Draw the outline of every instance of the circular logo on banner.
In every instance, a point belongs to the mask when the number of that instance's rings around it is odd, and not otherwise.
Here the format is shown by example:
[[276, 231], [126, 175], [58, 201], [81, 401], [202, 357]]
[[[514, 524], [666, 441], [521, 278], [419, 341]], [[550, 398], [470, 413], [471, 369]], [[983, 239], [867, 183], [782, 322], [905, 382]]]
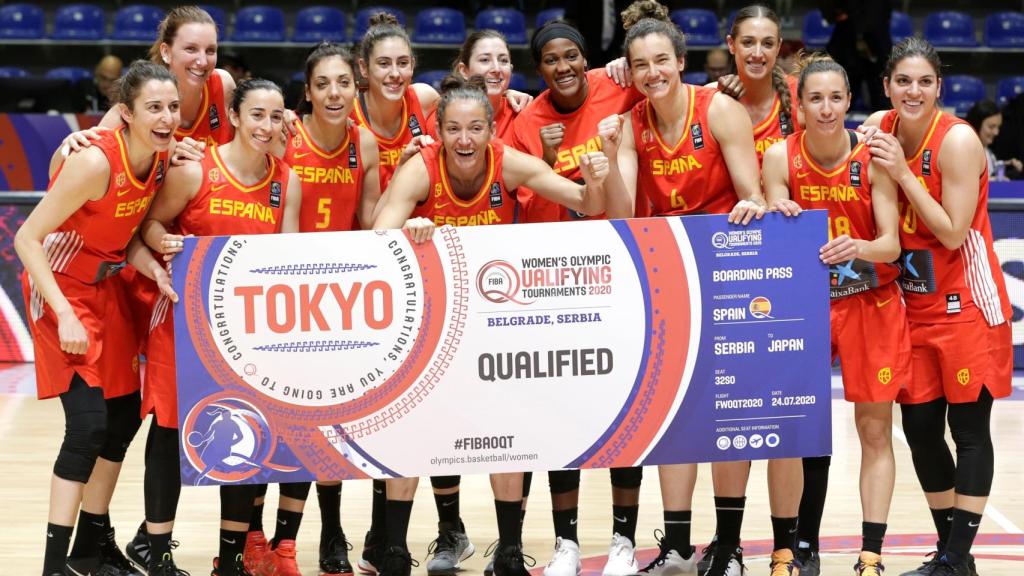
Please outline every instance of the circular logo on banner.
[[523, 304], [517, 298], [521, 285], [519, 271], [511, 264], [502, 260], [492, 260], [481, 267], [477, 275], [476, 282], [477, 291], [485, 299], [493, 303], [513, 302]]
[[729, 238], [728, 234], [724, 232], [717, 232], [712, 235], [711, 241], [714, 248], [721, 249], [725, 249], [730, 247]]
[[749, 305], [749, 311], [754, 318], [759, 319], [771, 318], [772, 304], [768, 298], [761, 296], [759, 296], [752, 299]]
[[[372, 234], [349, 235], [319, 234], [312, 238], [303, 235], [299, 249], [299, 235], [232, 237], [210, 257], [212, 268], [207, 296], [213, 338], [222, 358], [245, 383], [260, 393], [291, 406], [327, 407], [358, 399], [389, 379], [411, 353], [423, 316], [423, 293], [418, 259], [406, 240]], [[347, 255], [343, 257], [302, 259], [304, 254]]]
[[184, 441], [182, 448], [189, 462], [199, 474], [196, 484], [206, 479], [224, 483], [239, 482], [257, 474], [272, 450], [272, 438], [266, 418], [253, 404], [241, 399], [229, 397], [218, 397], [192, 407], [182, 427]]

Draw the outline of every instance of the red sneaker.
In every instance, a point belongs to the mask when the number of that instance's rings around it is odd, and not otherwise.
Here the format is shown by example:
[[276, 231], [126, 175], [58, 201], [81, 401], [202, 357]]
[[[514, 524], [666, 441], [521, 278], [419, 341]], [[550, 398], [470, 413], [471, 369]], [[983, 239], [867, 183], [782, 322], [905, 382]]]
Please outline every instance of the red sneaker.
[[303, 576], [298, 567], [296, 557], [296, 544], [294, 540], [281, 540], [273, 551], [268, 552], [265, 557], [258, 573], [259, 576]]
[[243, 557], [244, 566], [251, 574], [256, 574], [259, 568], [270, 553], [269, 544], [262, 531], [251, 531], [247, 533]]

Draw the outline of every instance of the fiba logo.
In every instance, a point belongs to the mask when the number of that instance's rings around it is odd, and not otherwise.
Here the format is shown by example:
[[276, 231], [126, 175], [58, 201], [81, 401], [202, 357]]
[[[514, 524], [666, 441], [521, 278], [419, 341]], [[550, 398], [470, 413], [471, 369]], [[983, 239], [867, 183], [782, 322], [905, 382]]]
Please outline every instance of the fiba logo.
[[513, 302], [519, 304], [529, 304], [516, 299], [521, 287], [521, 282], [519, 272], [512, 264], [502, 260], [493, 260], [481, 266], [476, 279], [476, 287], [479, 294], [487, 301], [498, 304], [508, 302]]
[[711, 243], [713, 247], [719, 250], [762, 246], [763, 242], [762, 230], [758, 229], [745, 229], [743, 230], [733, 230], [726, 232], [722, 231], [716, 232], [711, 236]]
[[211, 399], [192, 408], [185, 420], [182, 430], [184, 441], [183, 450], [190, 463], [199, 474], [194, 482], [198, 485], [204, 478], [224, 483], [240, 482], [258, 473], [271, 452], [272, 438], [266, 418], [253, 404], [237, 398], [221, 397]]
[[772, 303], [768, 298], [759, 296], [752, 299], [749, 305], [750, 315], [757, 319], [771, 319]]
[[717, 438], [716, 445], [718, 449], [724, 451], [728, 449], [731, 445], [731, 439], [727, 436], [721, 436]]
[[721, 249], [726, 249], [730, 247], [729, 242], [729, 236], [724, 232], [717, 232], [712, 235], [711, 241], [714, 248]]
[[884, 367], [878, 371], [877, 376], [878, 381], [883, 385], [887, 385], [891, 382], [892, 376], [892, 371], [890, 367]]

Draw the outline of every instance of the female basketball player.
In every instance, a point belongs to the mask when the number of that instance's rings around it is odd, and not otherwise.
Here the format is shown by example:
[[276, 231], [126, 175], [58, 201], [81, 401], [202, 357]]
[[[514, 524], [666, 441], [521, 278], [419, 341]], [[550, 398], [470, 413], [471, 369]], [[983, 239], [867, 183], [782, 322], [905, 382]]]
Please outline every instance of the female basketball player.
[[[165, 193], [154, 205], [144, 224], [142, 235], [150, 248], [168, 255], [182, 251], [184, 235], [256, 234], [298, 231], [302, 189], [297, 175], [282, 161], [272, 155], [275, 144], [281, 136], [284, 114], [283, 94], [278, 86], [266, 80], [246, 80], [237, 87], [230, 104], [228, 118], [235, 130], [235, 138], [227, 144], [210, 146], [201, 162], [187, 162], [169, 171]], [[154, 441], [153, 450], [159, 449], [164, 459], [157, 460], [171, 469], [155, 470], [154, 481], [165, 483], [158, 491], [167, 501], [171, 522], [181, 484], [178, 477], [177, 412], [175, 393], [173, 326], [167, 302], [158, 302], [153, 313], [146, 384], [147, 406], [152, 406], [159, 427], [171, 430]], [[253, 485], [221, 487], [221, 536], [219, 540], [219, 560], [214, 561], [214, 574], [221, 576], [249, 574], [243, 565], [243, 555], [256, 489]], [[257, 205], [258, 209], [225, 214], [211, 211], [210, 202], [224, 199]], [[147, 462], [147, 481], [150, 476]]]
[[[108, 539], [109, 518], [106, 512], [125, 452], [141, 422], [139, 418], [137, 346], [122, 282], [117, 276], [125, 260], [127, 247], [164, 177], [179, 118], [179, 98], [175, 80], [166, 69], [146, 62], [133, 63], [120, 84], [118, 110], [125, 127], [102, 133], [89, 149], [66, 157], [52, 176], [48, 191], [15, 236], [15, 248], [26, 270], [23, 282], [35, 350], [38, 394], [40, 398], [60, 397], [65, 413], [65, 437], [56, 461], [51, 482], [49, 519], [43, 572], [46, 576], [65, 573], [65, 562], [76, 513], [81, 505], [76, 546], [67, 562], [69, 569], [82, 574], [99, 569], [100, 541]], [[166, 272], [142, 250], [128, 254], [145, 273], [158, 279], [162, 292], [172, 295]], [[111, 570], [129, 570], [132, 564], [107, 567]]]
[[[990, 490], [994, 471], [994, 457], [989, 424], [993, 399], [1007, 396], [1011, 390], [1010, 306], [1001, 269], [994, 252], [987, 209], [988, 177], [984, 148], [971, 126], [940, 109], [937, 102], [942, 87], [941, 62], [932, 45], [913, 36], [893, 47], [882, 79], [894, 110], [874, 114], [866, 124], [881, 128], [868, 141], [873, 158], [887, 170], [900, 189], [901, 282], [907, 309], [912, 345], [913, 377], [911, 386], [899, 394], [904, 428], [917, 473], [938, 531], [938, 555], [912, 574], [957, 575], [975, 573], [970, 552]], [[947, 418], [958, 455], [955, 464], [943, 437]]]
[[[859, 142], [855, 133], [844, 128], [845, 114], [852, 100], [846, 71], [828, 56], [810, 56], [801, 60], [798, 95], [806, 130], [770, 147], [764, 157], [763, 174], [769, 205], [793, 217], [803, 209], [825, 209], [829, 211], [829, 242], [821, 248], [821, 260], [831, 268], [832, 351], [841, 359], [846, 400], [855, 402], [855, 420], [862, 447], [860, 483], [863, 516], [861, 553], [855, 568], [857, 576], [881, 576], [881, 552], [895, 480], [895, 462], [892, 447], [892, 403], [902, 387], [910, 383], [910, 337], [900, 291], [895, 281], [899, 271], [892, 263], [899, 255], [898, 216], [895, 185], [884, 168], [871, 158], [869, 147]], [[800, 572], [818, 574], [819, 569], [815, 566]], [[777, 541], [773, 561], [780, 560]]]
[[[453, 76], [446, 79], [438, 110], [440, 141], [423, 148], [400, 169], [382, 199], [374, 227], [378, 229], [398, 228], [411, 216], [426, 225], [427, 233], [414, 231], [414, 239], [429, 238], [429, 230], [435, 225], [480, 222], [510, 224], [518, 221], [519, 207], [513, 191], [521, 185], [529, 186], [543, 197], [587, 214], [600, 213], [604, 208], [603, 180], [606, 174], [607, 160], [600, 151], [581, 155], [581, 174], [586, 184], [580, 186], [556, 175], [542, 161], [509, 148], [494, 138], [493, 112], [482, 81], [478, 76], [469, 81]], [[490, 477], [495, 494], [499, 531], [499, 541], [493, 572], [499, 576], [524, 575], [521, 535], [522, 474], [495, 474]], [[405, 540], [417, 478], [387, 481], [387, 511], [388, 549], [382, 560], [381, 573], [408, 575], [411, 563]], [[442, 190], [451, 202], [435, 203], [429, 201], [432, 190]], [[497, 185], [504, 200], [494, 204], [490, 190]]]
[[[730, 213], [730, 221], [744, 224], [764, 213], [750, 119], [739, 103], [713, 89], [683, 84], [680, 77], [685, 65], [685, 43], [682, 33], [669, 21], [667, 8], [653, 1], [639, 1], [624, 12], [624, 22], [627, 27], [626, 50], [634, 84], [646, 96], [623, 121], [617, 114], [600, 122], [602, 134], [611, 137], [607, 145], [616, 149], [609, 182], [609, 217], [617, 218], [634, 216], [635, 207], [649, 204], [655, 216], [701, 213]], [[691, 503], [697, 465], [660, 466], [666, 532], [659, 557], [641, 572], [659, 574], [695, 573], [697, 559], [690, 541]], [[724, 552], [711, 574], [738, 574], [743, 559], [738, 545], [740, 515], [733, 514], [743, 498], [716, 499]], [[772, 478], [799, 481], [799, 473], [792, 474], [792, 462], [775, 461], [770, 465]], [[670, 175], [657, 173], [650, 167], [656, 162], [677, 162], [686, 167]], [[796, 509], [784, 513], [795, 521]]]

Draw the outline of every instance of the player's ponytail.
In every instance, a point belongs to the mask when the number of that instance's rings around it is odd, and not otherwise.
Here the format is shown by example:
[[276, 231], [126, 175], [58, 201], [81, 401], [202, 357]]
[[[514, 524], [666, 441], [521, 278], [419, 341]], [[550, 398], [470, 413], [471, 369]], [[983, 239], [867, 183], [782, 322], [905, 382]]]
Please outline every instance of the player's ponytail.
[[796, 70], [799, 75], [798, 86], [798, 95], [803, 99], [803, 91], [806, 79], [810, 76], [817, 73], [834, 72], [840, 75], [843, 79], [848, 95], [851, 91], [851, 87], [846, 70], [830, 56], [826, 53], [821, 52], [807, 53], [801, 52], [798, 60], [796, 64]]
[[447, 107], [450, 102], [457, 100], [467, 100], [476, 101], [483, 107], [488, 124], [493, 123], [493, 110], [486, 92], [486, 82], [483, 76], [477, 75], [465, 78], [458, 74], [450, 74], [442, 80], [440, 87], [441, 97], [437, 107], [437, 122], [439, 133], [444, 121]]

